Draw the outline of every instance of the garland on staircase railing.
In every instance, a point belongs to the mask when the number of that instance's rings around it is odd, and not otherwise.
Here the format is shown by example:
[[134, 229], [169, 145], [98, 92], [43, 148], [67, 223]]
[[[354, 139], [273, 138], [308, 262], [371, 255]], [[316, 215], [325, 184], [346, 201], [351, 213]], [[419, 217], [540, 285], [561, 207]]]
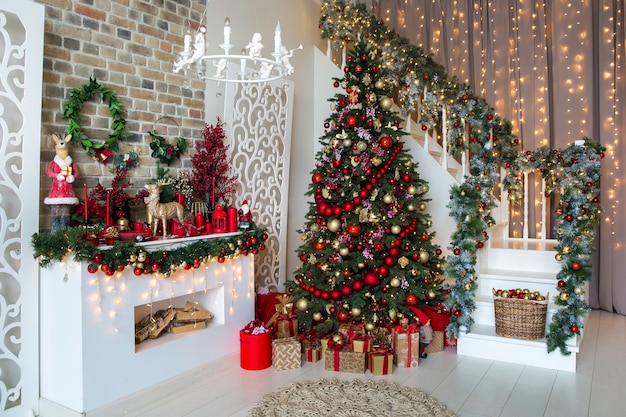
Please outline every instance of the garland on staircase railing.
[[[380, 50], [389, 72], [388, 79], [397, 86], [397, 99], [401, 104], [404, 117], [418, 111], [417, 120], [425, 131], [442, 126], [441, 108], [447, 108], [448, 153], [457, 158], [465, 152], [469, 155], [470, 171], [462, 184], [452, 187], [448, 207], [457, 224], [457, 229], [452, 236], [445, 274], [455, 282], [448, 287], [450, 294], [448, 305], [452, 312], [451, 320], [446, 333], [455, 338], [462, 330], [468, 333], [473, 323], [474, 299], [476, 295], [476, 251], [483, 247], [488, 237], [487, 228], [495, 223], [490, 213], [495, 205], [493, 193], [498, 177], [499, 166], [505, 167], [509, 173], [506, 184], [512, 202], [519, 201], [521, 186], [519, 175], [525, 167], [525, 160], [532, 164], [539, 160], [543, 161], [549, 191], [558, 186], [551, 171], [560, 172], [562, 167], [569, 176], [560, 183], [564, 190], [560, 199], [574, 219], [565, 214], [557, 231], [563, 264], [558, 285], [575, 295], [566, 300], [558, 299], [557, 304], [567, 307], [557, 313], [551, 324], [548, 339], [549, 352], [559, 347], [566, 355], [565, 341], [582, 327], [580, 317], [589, 309], [579, 296], [581, 283], [590, 278], [589, 260], [584, 257], [591, 249], [585, 245], [593, 239], [581, 238], [578, 243], [576, 235], [592, 236], [598, 218], [599, 202], [586, 202], [586, 214], [582, 215], [581, 194], [598, 196], [596, 177], [600, 172], [594, 155], [602, 155], [603, 149], [589, 139], [585, 139], [585, 147], [569, 148], [562, 152], [541, 148], [534, 154], [528, 152], [519, 157], [519, 139], [513, 135], [510, 122], [497, 116], [485, 100], [474, 95], [470, 87], [454, 78], [448, 78], [444, 67], [434, 61], [432, 56], [388, 28], [368, 11], [366, 4], [327, 0], [322, 2], [320, 24], [321, 36], [329, 41], [335, 49], [342, 49], [362, 36]], [[464, 133], [467, 128], [471, 134], [467, 139]], [[579, 183], [579, 177], [591, 179]], [[574, 158], [579, 152], [589, 152]], [[555, 160], [552, 155], [561, 157]]]
[[592, 274], [590, 256], [595, 250], [593, 243], [596, 229], [599, 224], [602, 209], [600, 203], [600, 161], [604, 156], [605, 148], [590, 138], [586, 137], [563, 150], [552, 149], [544, 146], [533, 152], [528, 150], [507, 166], [507, 174], [503, 181], [503, 187], [507, 190], [509, 199], [513, 204], [521, 202], [523, 189], [522, 177], [524, 172], [539, 172], [546, 183], [545, 197], [549, 197], [555, 192], [560, 192], [559, 200], [555, 213], [556, 224], [554, 228], [557, 243], [555, 259], [562, 266], [557, 276], [557, 296], [553, 299], [557, 305], [562, 306], [553, 316], [547, 340], [549, 352], [559, 349], [563, 355], [570, 355], [566, 342], [575, 335], [579, 335], [583, 325], [582, 319], [588, 313], [589, 308], [583, 297], [585, 283], [591, 279]]

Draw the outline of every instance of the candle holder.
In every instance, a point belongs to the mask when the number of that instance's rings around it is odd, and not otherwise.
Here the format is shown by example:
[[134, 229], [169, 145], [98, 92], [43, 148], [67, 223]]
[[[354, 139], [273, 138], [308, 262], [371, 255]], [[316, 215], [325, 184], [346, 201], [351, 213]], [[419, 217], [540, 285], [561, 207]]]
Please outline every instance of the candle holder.
[[215, 210], [212, 216], [212, 225], [213, 233], [225, 233], [228, 231], [227, 224], [227, 215], [223, 207], [218, 205]]

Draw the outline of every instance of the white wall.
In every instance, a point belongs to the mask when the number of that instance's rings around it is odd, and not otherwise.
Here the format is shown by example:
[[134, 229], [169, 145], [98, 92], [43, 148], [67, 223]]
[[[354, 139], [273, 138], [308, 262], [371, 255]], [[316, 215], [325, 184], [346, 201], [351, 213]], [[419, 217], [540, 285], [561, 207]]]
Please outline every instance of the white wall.
[[[325, 51], [326, 41], [321, 39], [318, 26], [320, 6], [317, 0], [211, 0], [207, 15], [207, 32], [209, 41], [208, 52], [220, 53], [213, 38], [219, 42], [223, 39], [224, 18], [229, 17], [231, 24], [231, 42], [236, 45], [233, 51], [237, 53], [249, 42], [254, 32], [262, 33], [265, 48], [271, 50], [273, 46], [273, 35], [277, 22], [280, 22], [282, 42], [289, 50], [302, 44], [304, 50], [296, 51], [291, 61], [295, 69], [295, 73], [289, 77], [295, 83], [291, 154], [289, 188], [289, 210], [287, 228], [288, 232], [287, 253], [287, 279], [290, 279], [299, 262], [295, 253], [301, 242], [296, 231], [304, 222], [308, 207], [304, 194], [308, 189], [310, 181], [310, 172], [313, 168], [315, 153], [314, 149], [319, 138], [315, 136], [315, 125], [313, 115], [315, 85], [313, 69], [315, 45]], [[216, 116], [221, 115], [222, 102], [215, 86], [209, 85], [207, 99], [207, 122], [214, 123]]]

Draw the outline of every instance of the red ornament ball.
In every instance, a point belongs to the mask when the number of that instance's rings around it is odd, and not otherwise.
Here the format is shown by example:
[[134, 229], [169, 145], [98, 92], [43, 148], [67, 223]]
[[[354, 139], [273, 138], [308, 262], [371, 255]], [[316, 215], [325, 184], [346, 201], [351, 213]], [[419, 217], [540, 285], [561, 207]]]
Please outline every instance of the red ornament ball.
[[98, 266], [94, 264], [89, 264], [87, 267], [87, 271], [92, 274], [96, 273], [98, 270]]
[[580, 262], [576, 261], [573, 261], [571, 265], [571, 266], [574, 271], [577, 271], [581, 269], [581, 265]]
[[418, 301], [418, 299], [416, 295], [410, 293], [405, 296], [405, 303], [409, 306], [416, 306]]
[[574, 324], [570, 326], [570, 331], [573, 333], [578, 333], [579, 329], [577, 325]]
[[388, 149], [392, 147], [393, 143], [393, 141], [391, 137], [387, 136], [382, 136], [379, 141], [380, 146], [384, 149]]
[[562, 288], [566, 286], [566, 282], [562, 280], [559, 280], [557, 284], [558, 288]]
[[312, 182], [315, 184], [319, 184], [323, 182], [323, 178], [324, 178], [323, 174], [319, 173], [314, 173], [312, 176]]
[[379, 275], [375, 272], [373, 271], [369, 271], [365, 273], [363, 281], [365, 285], [367, 285], [371, 287], [378, 286], [380, 283], [380, 279]]
[[350, 320], [350, 316], [347, 312], [343, 311], [341, 311], [337, 313], [337, 317], [338, 321], [342, 323], [346, 323]]
[[345, 120], [346, 125], [348, 128], [352, 128], [356, 127], [358, 123], [358, 119], [356, 116], [352, 115], [348, 115]]
[[98, 253], [93, 256], [93, 258], [94, 262], [99, 263], [103, 262], [102, 261], [102, 254], [100, 253]]

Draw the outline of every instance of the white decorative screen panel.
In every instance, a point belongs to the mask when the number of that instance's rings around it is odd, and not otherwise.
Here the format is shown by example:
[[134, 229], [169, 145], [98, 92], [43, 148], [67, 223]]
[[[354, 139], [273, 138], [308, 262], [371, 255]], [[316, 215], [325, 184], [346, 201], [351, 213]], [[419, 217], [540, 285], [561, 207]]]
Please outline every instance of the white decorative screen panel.
[[33, 258], [30, 243], [30, 236], [38, 230], [38, 209], [39, 171], [31, 167], [39, 166], [40, 128], [41, 88], [43, 51], [43, 16], [44, 6], [30, 2], [4, 2], [0, 7], [0, 280], [0, 415], [7, 416], [26, 415], [26, 409], [36, 409], [38, 402], [38, 266]]
[[225, 116], [226, 128], [229, 132], [231, 159], [234, 173], [239, 179], [240, 187], [235, 198], [235, 204], [239, 206], [244, 199], [249, 203], [256, 225], [269, 229], [265, 250], [260, 252], [255, 258], [255, 281], [257, 286], [263, 286], [275, 291], [280, 289], [286, 280], [286, 264], [287, 218], [290, 150], [291, 146], [291, 126], [293, 103], [293, 81], [277, 81], [268, 83], [234, 85], [230, 96], [225, 101]]

